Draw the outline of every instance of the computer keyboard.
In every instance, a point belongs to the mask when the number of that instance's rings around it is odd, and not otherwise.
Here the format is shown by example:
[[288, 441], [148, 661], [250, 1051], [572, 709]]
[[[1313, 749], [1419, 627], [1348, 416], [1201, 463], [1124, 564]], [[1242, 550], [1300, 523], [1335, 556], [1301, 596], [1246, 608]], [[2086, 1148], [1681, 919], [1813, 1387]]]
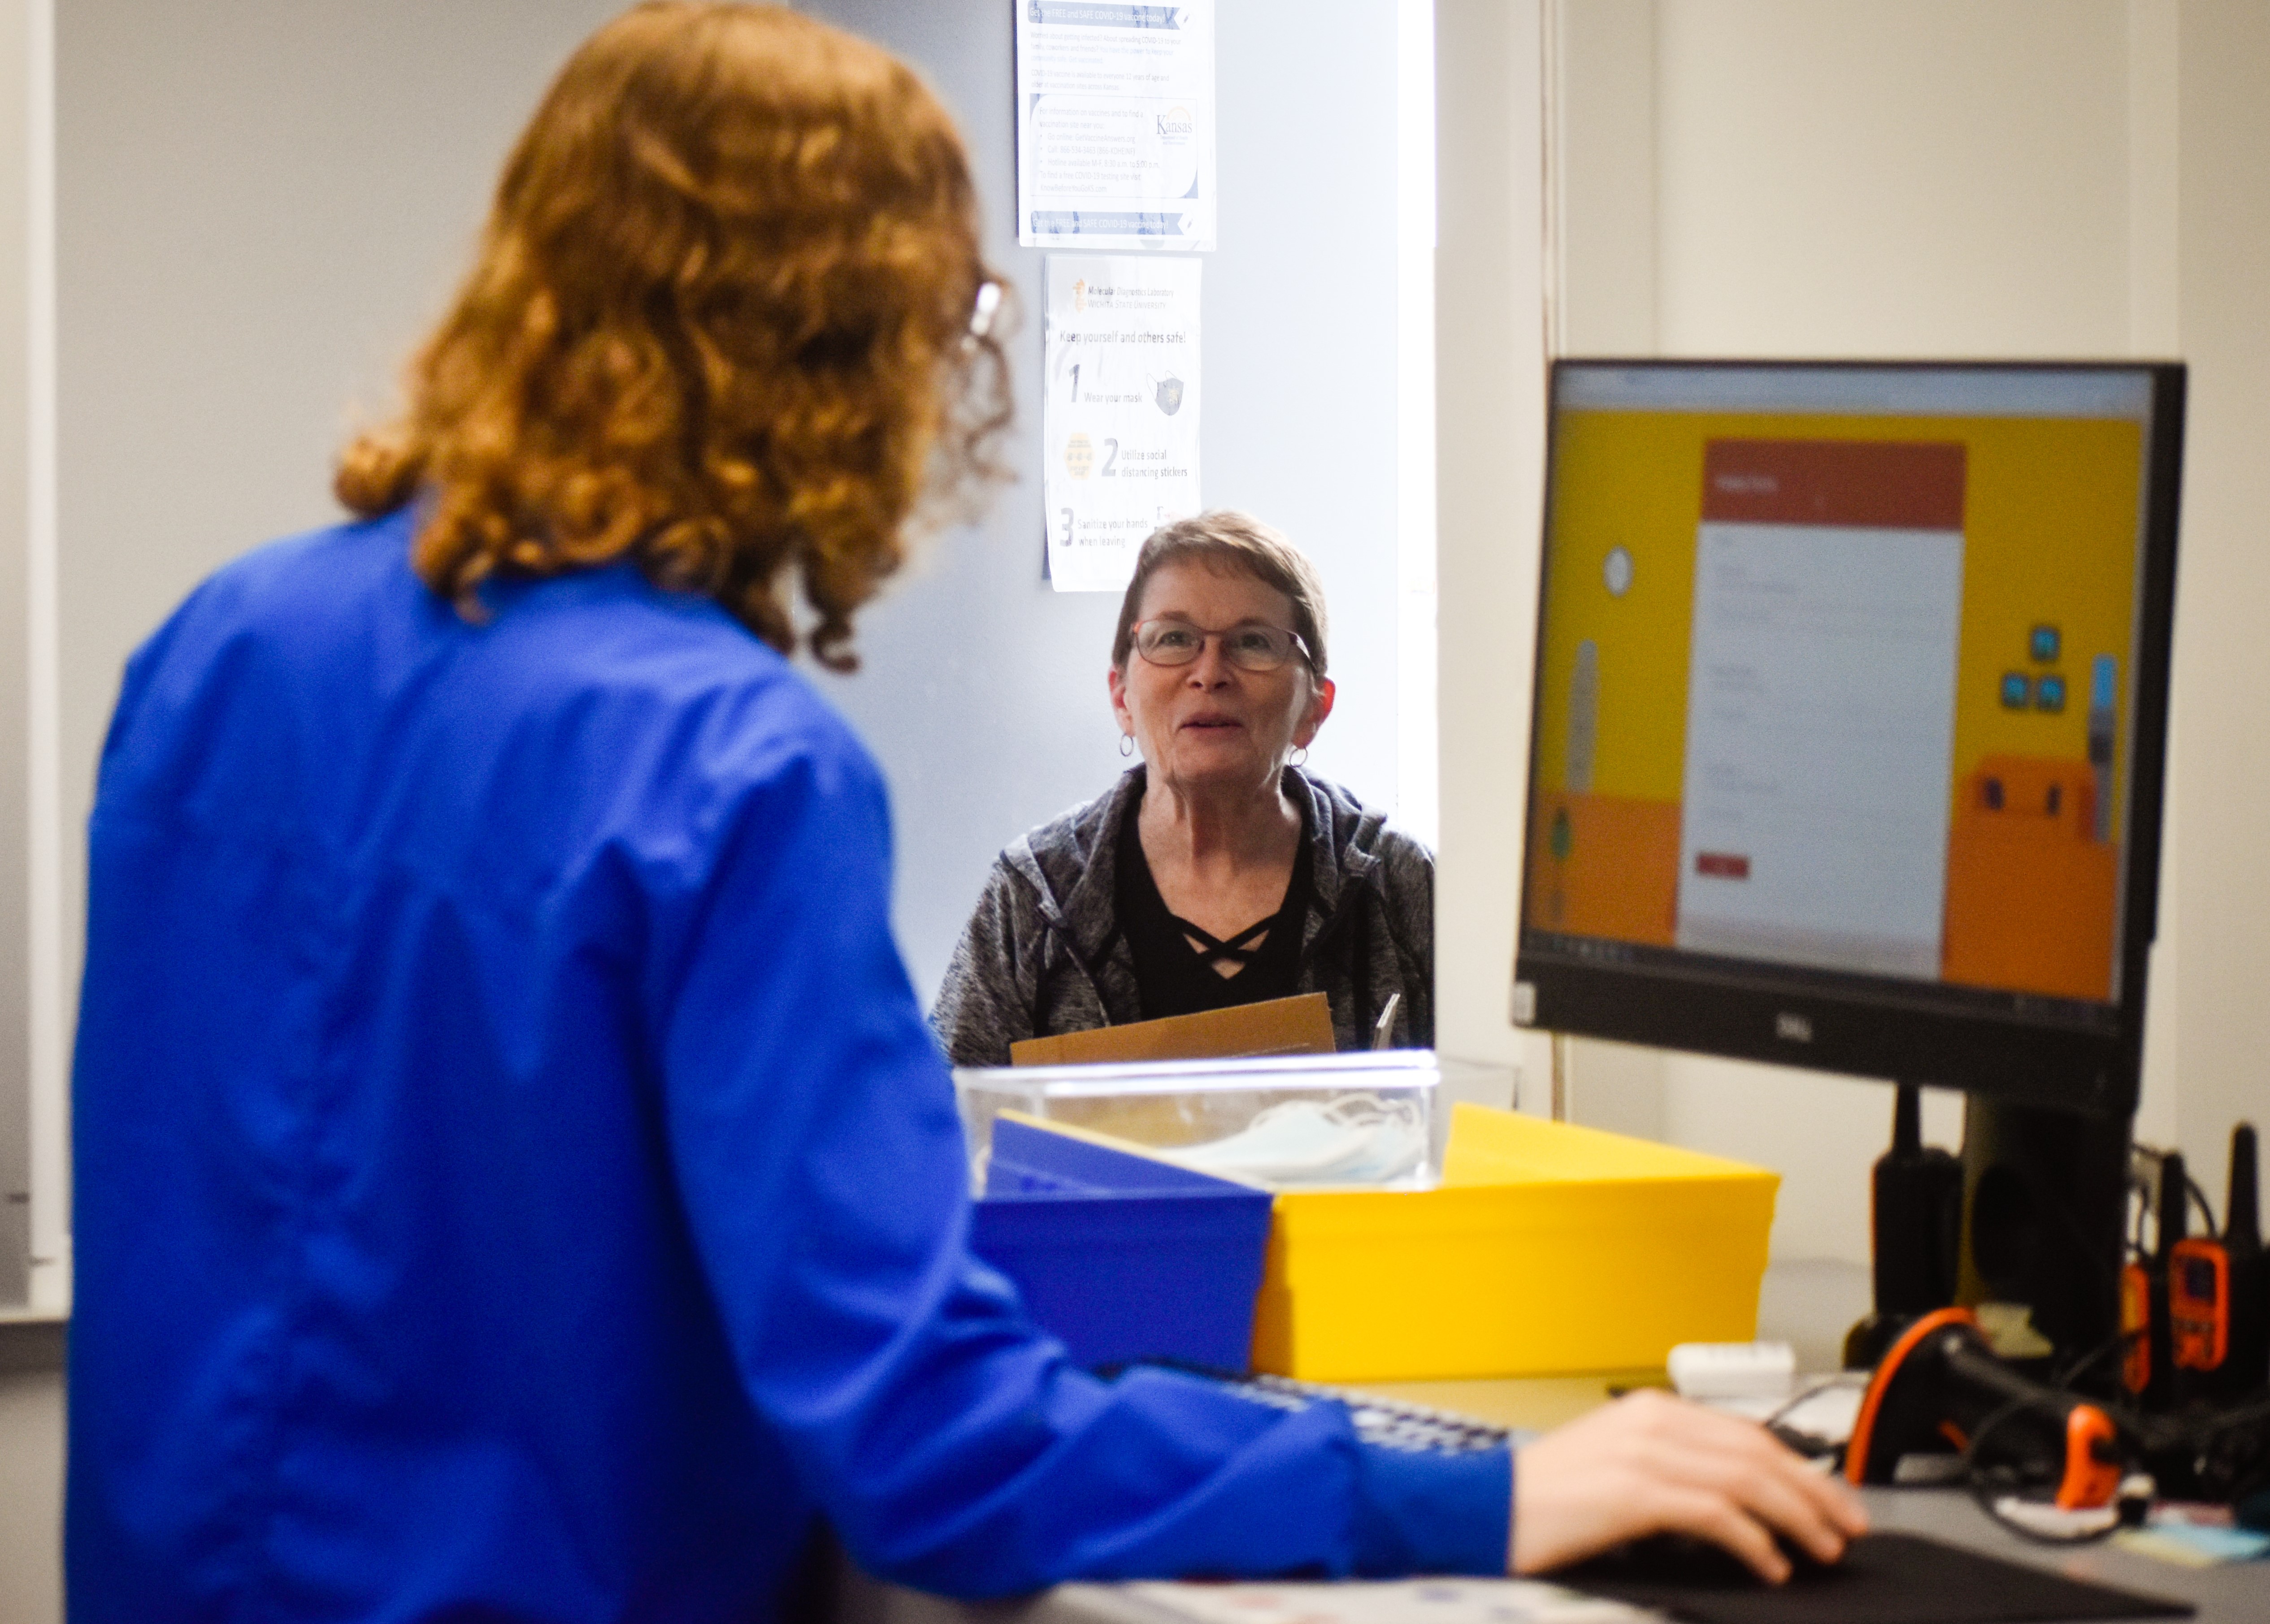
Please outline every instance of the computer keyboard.
[[1450, 1412], [1268, 1374], [1236, 1374], [1165, 1361], [1141, 1361], [1149, 1366], [1217, 1383], [1251, 1401], [1289, 1412], [1301, 1412], [1317, 1403], [1333, 1403], [1346, 1408], [1360, 1440], [1370, 1445], [1419, 1453], [1459, 1453], [1505, 1449], [1514, 1435], [1509, 1429]]

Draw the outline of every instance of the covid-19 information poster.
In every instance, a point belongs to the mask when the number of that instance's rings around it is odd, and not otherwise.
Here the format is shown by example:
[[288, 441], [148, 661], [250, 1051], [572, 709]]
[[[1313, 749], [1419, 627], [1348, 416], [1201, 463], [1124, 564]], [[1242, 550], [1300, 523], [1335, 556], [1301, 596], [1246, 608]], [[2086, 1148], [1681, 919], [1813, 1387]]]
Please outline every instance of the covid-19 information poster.
[[1201, 261], [1185, 257], [1050, 256], [1045, 268], [1043, 446], [1048, 575], [1058, 591], [1124, 590], [1139, 544], [1158, 524], [1199, 511], [1198, 426], [1200, 410], [1198, 325]]
[[1016, 14], [1019, 241], [1027, 247], [1078, 247], [1094, 249], [1212, 249], [1215, 236], [1213, 0], [1176, 4], [1116, 4], [1100, 0], [1019, 0]]

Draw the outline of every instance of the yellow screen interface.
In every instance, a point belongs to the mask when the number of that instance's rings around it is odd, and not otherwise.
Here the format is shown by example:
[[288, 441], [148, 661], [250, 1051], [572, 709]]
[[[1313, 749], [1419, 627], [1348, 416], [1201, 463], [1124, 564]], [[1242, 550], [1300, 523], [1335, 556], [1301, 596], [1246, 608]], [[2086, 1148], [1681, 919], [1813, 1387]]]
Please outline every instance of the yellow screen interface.
[[2151, 387], [2148, 374], [2115, 370], [1628, 367], [1570, 364], [1557, 373], [1524, 921], [1542, 942], [1606, 957], [1646, 949], [2103, 1005], [2114, 1001]]

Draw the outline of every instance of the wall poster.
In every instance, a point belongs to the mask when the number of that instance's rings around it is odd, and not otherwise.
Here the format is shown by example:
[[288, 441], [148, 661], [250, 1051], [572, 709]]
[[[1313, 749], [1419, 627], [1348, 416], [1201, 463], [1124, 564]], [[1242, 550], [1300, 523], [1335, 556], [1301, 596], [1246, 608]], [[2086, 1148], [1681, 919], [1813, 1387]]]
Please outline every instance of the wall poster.
[[1112, 249], [1212, 249], [1215, 240], [1213, 0], [1173, 4], [1116, 4], [1095, 0], [1019, 0], [1016, 22], [1018, 209], [1020, 245]]
[[1199, 512], [1198, 425], [1200, 412], [1198, 328], [1199, 261], [1188, 257], [1051, 256], [1045, 261], [1043, 478], [1049, 576], [1058, 591], [1124, 590], [1139, 543], [1161, 523]]

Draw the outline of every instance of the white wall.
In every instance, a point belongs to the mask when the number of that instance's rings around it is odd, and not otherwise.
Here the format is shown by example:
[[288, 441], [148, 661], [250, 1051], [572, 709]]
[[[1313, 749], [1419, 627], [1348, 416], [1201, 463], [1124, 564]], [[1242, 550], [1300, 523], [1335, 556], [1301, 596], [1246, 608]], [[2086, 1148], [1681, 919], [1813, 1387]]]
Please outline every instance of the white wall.
[[23, 1301], [28, 1294], [31, 1242], [32, 1138], [27, 991], [29, 864], [25, 861], [29, 802], [27, 742], [29, 656], [26, 637], [29, 591], [31, 352], [30, 93], [33, 79], [31, 6], [0, 7], [0, 1304]]
[[1850, 0], [1662, 0], [1656, 9], [1657, 344], [1665, 354], [2116, 355], [2128, 349], [2125, 4], [2121, 0], [1910, 0], [1894, 7]]
[[[2181, 93], [2169, 107], [2181, 171], [2168, 212], [2177, 219], [2175, 324], [2192, 369], [2187, 480], [2176, 641], [2173, 864], [2162, 917], [2162, 942], [2172, 940], [2178, 969], [2170, 986], [2173, 1033], [2164, 1063], [2175, 1086], [2174, 1117], [2192, 1167], [2221, 1169], [2229, 1123], [2244, 1115], [2270, 1128], [2270, 856], [2262, 813], [2270, 798], [2270, 547], [2265, 545], [2264, 517], [2270, 506], [2270, 9], [2253, 0], [2185, 0], [2168, 52]], [[2220, 1175], [2202, 1180], [2220, 1195]]]
[[1436, 257], [1436, 422], [1441, 834], [1436, 892], [1437, 1047], [1463, 1058], [1524, 1067], [1524, 1087], [1547, 1067], [1540, 1043], [1511, 1029], [1509, 1011], [1532, 650], [1542, 456], [1544, 243], [1542, 28], [1538, 0], [1440, 0], [1436, 9], [1439, 242]]
[[[2113, 0], [1557, 0], [1555, 337], [1564, 352], [1796, 356], [2187, 356], [2195, 371], [2178, 619], [2170, 844], [2140, 1133], [2218, 1166], [2232, 1118], [2270, 1112], [2258, 1057], [2270, 1038], [2270, 1004], [2255, 990], [2270, 964], [2270, 856], [2253, 831], [2267, 773], [2259, 624], [2270, 571], [2244, 527], [2267, 498], [2258, 447], [2270, 428], [2263, 159], [2270, 142], [2258, 88], [2270, 54], [2270, 16], [2257, 5]], [[1866, 1166], [1887, 1139], [1890, 1094], [1880, 1084], [1586, 1043], [1576, 1046], [1576, 1113], [1778, 1168], [1785, 1177], [1774, 1245], [1778, 1257], [1866, 1257]], [[1959, 1138], [1959, 1102], [1939, 1097], [1926, 1120], [1942, 1143]]]
[[59, 1370], [14, 1368], [5, 1346], [0, 1346], [0, 1619], [10, 1624], [58, 1624], [62, 1618], [60, 1561], [62, 1468], [64, 1456], [63, 1380]]
[[[1220, 246], [1202, 257], [1202, 494], [1207, 505], [1246, 508], [1282, 528], [1316, 560], [1326, 588], [1338, 702], [1309, 765], [1384, 807], [1398, 804], [1398, 531], [1400, 527], [1398, 200], [1398, 10], [1392, 0], [1339, 8], [1327, 26], [1294, 26], [1314, 13], [1290, 0], [1219, 8]], [[1026, 316], [1013, 342], [1020, 419], [1013, 461], [1021, 475], [976, 530], [946, 538], [861, 621], [865, 670], [827, 686], [875, 747], [894, 784], [900, 860], [897, 923], [919, 988], [932, 990], [994, 856], [1017, 833], [1103, 790], [1124, 767], [1103, 686], [1118, 595], [1057, 593], [1042, 579], [1042, 522], [1038, 469], [1042, 252], [1014, 246], [1011, 5], [996, 0], [808, 0], [805, 8], [884, 42], [924, 69], [961, 120], [979, 169], [992, 256], [1022, 292]], [[1348, 197], [1366, 198], [1369, 229], [1349, 230]]]
[[[56, 0], [57, 316], [56, 759], [45, 790], [55, 914], [39, 946], [41, 1082], [59, 1103], [77, 989], [84, 876], [83, 833], [96, 757], [125, 657], [196, 582], [225, 560], [263, 540], [337, 519], [328, 486], [330, 459], [349, 425], [385, 409], [400, 359], [447, 295], [465, 263], [501, 155], [566, 51], [617, 6], [612, 0], [391, 0], [379, 6], [353, 0]], [[57, 1144], [51, 1172], [34, 1194], [58, 1235], [67, 1196]], [[46, 1270], [43, 1294], [62, 1302], [68, 1273]]]

